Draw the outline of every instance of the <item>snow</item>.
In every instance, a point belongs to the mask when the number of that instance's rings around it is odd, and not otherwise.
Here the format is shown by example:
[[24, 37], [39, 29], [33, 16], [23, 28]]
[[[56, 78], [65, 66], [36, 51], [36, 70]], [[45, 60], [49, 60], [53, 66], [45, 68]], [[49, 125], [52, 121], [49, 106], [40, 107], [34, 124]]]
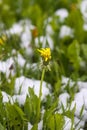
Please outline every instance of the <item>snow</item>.
[[[3, 91], [0, 93], [2, 93], [3, 101], [4, 103], [10, 101], [12, 104], [17, 101], [19, 104], [20, 105], [24, 105], [26, 98], [27, 95], [29, 95], [28, 88], [33, 88], [36, 95], [39, 96], [40, 82], [40, 80], [31, 79], [21, 75], [21, 76], [16, 78], [15, 81], [14, 91], [14, 95], [12, 96]], [[83, 129], [85, 122], [86, 120], [87, 122], [87, 82], [77, 81], [78, 91], [75, 95], [75, 96], [71, 104], [71, 110], [75, 107], [76, 107], [75, 112], [75, 122], [74, 124], [75, 126], [79, 121], [81, 122], [79, 123], [78, 127], [76, 127], [76, 130], [78, 130], [79, 127], [81, 130]], [[34, 27], [31, 23], [31, 21], [29, 20], [24, 20], [26, 21], [21, 20], [19, 23], [15, 23], [12, 27], [12, 28], [6, 31], [7, 35], [12, 34], [10, 35], [16, 34], [20, 36], [21, 36], [21, 48], [24, 48], [26, 53], [31, 56], [32, 56], [33, 52], [32, 48], [30, 45], [30, 44], [32, 40], [32, 36], [31, 31]], [[22, 55], [16, 52], [17, 51], [13, 49], [12, 51], [12, 55], [13, 55], [17, 54], [17, 58], [15, 55], [14, 59], [11, 57], [9, 58], [5, 61], [0, 61], [0, 72], [1, 72], [5, 73], [7, 78], [8, 78], [10, 74], [13, 76], [15, 75], [15, 70], [14, 66], [15, 62], [14, 60], [16, 60], [19, 66], [22, 67], [25, 65], [26, 61], [22, 56]], [[42, 46], [42, 47], [46, 47], [46, 43], [47, 41], [49, 46], [52, 50], [54, 48], [54, 44], [51, 36], [54, 34], [52, 27], [48, 24], [46, 28], [46, 36], [40, 36], [38, 40], [38, 38], [35, 38], [35, 43], [38, 48], [39, 42], [43, 43]], [[68, 26], [64, 25], [62, 25], [59, 35], [60, 38], [63, 38], [67, 36], [73, 37], [73, 29]], [[70, 97], [70, 95], [66, 92], [65, 91], [59, 95], [59, 105], [63, 104], [64, 108], [67, 109], [67, 101]], [[54, 15], [59, 16], [59, 21], [62, 22], [67, 18], [69, 13], [68, 12], [67, 10], [63, 8], [56, 11]], [[48, 84], [44, 81], [42, 85], [42, 95], [41, 100], [44, 100], [46, 96], [50, 94], [50, 90], [51, 86], [52, 85]], [[85, 0], [84, 0], [81, 2], [80, 9], [82, 14], [85, 22], [86, 22], [87, 22], [87, 1]], [[69, 78], [63, 76], [62, 79], [62, 91], [69, 82], [69, 86], [71, 87], [76, 83]], [[71, 119], [67, 117], [65, 117], [65, 121], [64, 130], [70, 130], [71, 126]], [[43, 121], [41, 120], [38, 125], [38, 130], [40, 130], [42, 129]], [[80, 121], [80, 118], [80, 113], [83, 106], [83, 111], [81, 119], [83, 119]], [[29, 122], [28, 124], [28, 130], [29, 130], [33, 127], [32, 126]], [[87, 30], [87, 24], [85, 23], [84, 25], [84, 29]], [[30, 63], [28, 63], [26, 67], [29, 68], [31, 67]], [[36, 64], [33, 64], [32, 67], [36, 68]], [[13, 69], [11, 70], [10, 68], [13, 64]], [[49, 22], [53, 19], [51, 18], [49, 18]]]
[[80, 90], [81, 90], [85, 88], [87, 89], [87, 82], [78, 81], [78, 84], [77, 82], [79, 89]]
[[31, 130], [33, 126], [32, 126], [30, 122], [28, 124], [28, 130]]
[[[76, 126], [75, 130], [84, 130], [82, 129], [84, 126], [85, 122], [84, 121], [79, 119], [76, 117], [74, 118], [74, 122]], [[77, 125], [78, 124], [80, 125]]]
[[[39, 97], [40, 82], [39, 80], [35, 80], [27, 78], [23, 76], [22, 76], [18, 78], [16, 78], [15, 82], [14, 95], [12, 97], [6, 93], [4, 92], [2, 92], [3, 99], [3, 103], [4, 102], [12, 101], [10, 102], [12, 103], [17, 101], [19, 104], [20, 105], [24, 105], [26, 98], [27, 95], [29, 95], [28, 89], [29, 87], [34, 89], [34, 93]], [[50, 94], [50, 90], [49, 90], [51, 86], [45, 82], [43, 82], [42, 87], [42, 97], [41, 98], [42, 100], [45, 99], [46, 96]]]
[[[13, 57], [15, 58], [11, 57], [9, 58], [5, 61], [0, 61], [0, 72], [1, 72], [5, 73], [7, 78], [8, 78], [11, 73], [11, 76], [14, 76], [15, 74], [15, 65], [14, 67], [15, 63], [15, 60], [18, 64], [19, 65], [21, 66], [19, 67], [23, 67], [26, 61], [25, 60], [22, 56], [22, 55], [18, 53], [17, 56]], [[10, 67], [13, 66], [13, 67], [11, 70]], [[14, 51], [15, 51], [15, 50], [14, 49]], [[12, 53], [13, 53], [13, 52], [12, 51]]]
[[52, 26], [48, 24], [46, 27], [46, 34], [49, 35], [53, 35], [54, 32], [53, 31]]
[[2, 72], [6, 74], [6, 77], [9, 77], [10, 73], [12, 75], [14, 75], [14, 70], [12, 69], [11, 71], [10, 68], [14, 63], [13, 58], [11, 57], [5, 61], [0, 61], [0, 72]]
[[57, 16], [59, 16], [60, 21], [63, 22], [66, 17], [67, 19], [68, 15], [68, 11], [64, 8], [62, 8], [58, 10], [55, 12], [56, 17]]
[[41, 120], [38, 125], [38, 130], [42, 130], [43, 122], [42, 120]]
[[80, 9], [82, 14], [85, 21], [87, 21], [87, 0], [83, 0], [80, 5]]
[[21, 34], [23, 30], [21, 25], [16, 23], [15, 23], [9, 31], [6, 32], [13, 34], [17, 34], [20, 35]]
[[[27, 95], [28, 93], [28, 89], [29, 87], [34, 88], [34, 91], [37, 96], [39, 96], [39, 95], [40, 81], [38, 80], [30, 79], [23, 76], [22, 76], [18, 78], [17, 78], [15, 82], [15, 93], [18, 94], [19, 92], [20, 91], [20, 95], [25, 94]], [[44, 82], [43, 81], [42, 88], [42, 99], [44, 99], [49, 93], [50, 95], [50, 92], [48, 88], [47, 89], [47, 85], [49, 87], [51, 86], [46, 84], [48, 83]], [[20, 90], [21, 89], [21, 92]]]
[[26, 100], [26, 94], [21, 94], [23, 95], [16, 95], [12, 96], [13, 103], [14, 102], [18, 102], [21, 107], [22, 104], [23, 106]]
[[59, 95], [59, 102], [60, 106], [62, 103], [65, 109], [67, 108], [67, 101], [70, 97], [71, 96], [67, 93], [63, 93]]
[[87, 26], [86, 22], [83, 26], [83, 28], [86, 32], [87, 30]]
[[82, 103], [84, 106], [86, 110], [87, 108], [87, 88], [83, 88], [80, 92], [76, 94], [75, 100], [77, 100], [77, 102], [81, 102], [80, 105]]
[[33, 51], [32, 52], [32, 47], [30, 45], [32, 38], [31, 30], [35, 27], [31, 24], [30, 20], [22, 20], [18, 23], [16, 23], [8, 30], [6, 30], [6, 34], [7, 34], [9, 38], [9, 35], [18, 34], [16, 35], [20, 36], [21, 40], [21, 44], [20, 44], [22, 48], [25, 48], [27, 50], [25, 51], [28, 55], [32, 55]]
[[[72, 101], [70, 109], [72, 110], [75, 106], [75, 124], [78, 122], [80, 122], [78, 126], [77, 125], [76, 130], [81, 127], [81, 130], [84, 126], [85, 121], [87, 121], [87, 82], [77, 81], [76, 88], [78, 85], [79, 92], [76, 93], [73, 101]], [[60, 94], [59, 99], [59, 104], [61, 104], [61, 102], [66, 110], [67, 108], [67, 99], [69, 99], [70, 95], [69, 97], [68, 93], [65, 92], [65, 93]], [[74, 86], [72, 85], [76, 82], [74, 82], [70, 79], [66, 77], [63, 76], [62, 79], [63, 88], [69, 83], [70, 88], [72, 86]], [[83, 111], [81, 116], [80, 117], [80, 113], [82, 109], [83, 106]], [[68, 128], [65, 129], [68, 130]], [[81, 118], [81, 122], [80, 120]]]
[[[24, 105], [26, 98], [27, 95], [29, 95], [28, 89], [29, 87], [33, 88], [36, 95], [39, 96], [40, 80], [30, 79], [24, 76], [21, 76], [15, 79], [14, 94], [13, 96], [8, 95], [6, 92], [2, 91], [3, 101], [4, 102], [9, 102], [9, 100], [12, 104], [17, 101], [19, 104], [20, 105]], [[87, 82], [77, 81], [78, 90], [79, 90], [75, 95], [74, 99], [71, 104], [71, 109], [72, 111], [73, 107], [76, 107], [75, 112], [75, 118], [76, 122], [75, 123], [79, 121], [80, 118], [81, 118], [81, 120], [78, 127], [77, 128], [81, 126], [82, 129], [86, 120], [87, 121], [87, 90]], [[0, 61], [0, 71], [6, 74], [7, 78], [11, 72], [15, 74], [14, 69], [13, 70], [9, 70], [9, 67], [14, 64], [14, 61], [12, 57], [4, 61]], [[70, 96], [66, 91], [59, 95], [59, 101], [60, 107], [62, 103], [64, 107], [66, 110], [67, 108], [67, 100], [69, 100]], [[51, 86], [45, 82], [43, 82], [42, 93], [42, 98], [40, 99], [44, 100], [46, 96], [50, 94], [50, 90]], [[76, 83], [69, 78], [62, 76], [62, 88], [63, 90], [68, 83], [70, 87], [71, 87]], [[23, 67], [25, 63], [25, 60], [19, 53], [16, 60], [21, 61], [17, 63], [22, 67]], [[64, 130], [68, 130], [70, 128], [71, 124], [71, 120], [69, 119], [65, 119], [66, 124], [64, 128]], [[38, 125], [38, 129], [41, 129], [42, 127], [42, 120]], [[80, 113], [83, 106], [83, 109], [82, 116], [80, 117]], [[28, 124], [29, 129], [33, 126], [29, 124], [29, 126]], [[61, 110], [57, 112], [62, 112]], [[27, 66], [30, 67], [30, 64]], [[32, 65], [35, 66], [36, 66], [36, 64]]]
[[65, 38], [63, 37], [68, 36], [73, 37], [73, 28], [72, 30], [69, 26], [63, 25], [62, 24], [59, 35], [60, 38]]
[[68, 85], [69, 83], [69, 87], [71, 87], [76, 83], [74, 82], [69, 78], [62, 76], [62, 89], [63, 91], [67, 84]]
[[1, 92], [2, 94], [3, 100], [2, 98], [3, 102], [9, 102], [11, 99], [10, 95], [9, 95], [3, 91]]
[[39, 38], [35, 38], [35, 44], [38, 48], [40, 42], [42, 46], [44, 49], [46, 46], [46, 42], [48, 44], [51, 49], [53, 49], [53, 41], [51, 37], [52, 36], [46, 35], [48, 36], [40, 36]]
[[23, 67], [24, 66], [26, 61], [21, 54], [18, 53], [17, 57], [16, 58], [17, 63], [21, 66], [19, 67]]
[[[72, 123], [70, 118], [69, 118], [65, 116], [65, 122], [63, 130], [70, 130], [71, 128]], [[74, 127], [74, 126], [73, 125], [73, 127]]]

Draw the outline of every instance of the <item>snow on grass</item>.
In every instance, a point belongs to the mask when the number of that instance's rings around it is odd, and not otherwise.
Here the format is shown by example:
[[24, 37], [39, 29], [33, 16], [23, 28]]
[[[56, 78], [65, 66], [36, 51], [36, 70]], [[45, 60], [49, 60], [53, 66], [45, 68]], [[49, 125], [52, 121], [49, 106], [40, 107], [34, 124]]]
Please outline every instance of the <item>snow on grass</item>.
[[[16, 101], [20, 104], [18, 105], [23, 105], [25, 102], [27, 94], [29, 94], [28, 92], [28, 88], [30, 87], [34, 89], [34, 91], [37, 96], [39, 95], [39, 91], [40, 81], [38, 80], [30, 79], [23, 76], [19, 76], [21, 77], [16, 78], [15, 83], [15, 88], [14, 93], [15, 93], [12, 97], [6, 93], [4, 92], [2, 92], [3, 99], [3, 103], [4, 102], [12, 101], [10, 102], [12, 103]], [[87, 96], [87, 82], [83, 82], [79, 81], [77, 83], [79, 90], [79, 92], [75, 94], [75, 97], [73, 101], [72, 102], [71, 108], [72, 108], [76, 105], [75, 115], [79, 120], [80, 116], [80, 112], [83, 106], [84, 106], [83, 112], [82, 115], [82, 123], [84, 124], [87, 119], [87, 110], [86, 112], [87, 106], [87, 100], [86, 102]], [[10, 73], [9, 67], [14, 63], [14, 62], [12, 58], [9, 59], [5, 62], [0, 62], [0, 71], [6, 73], [7, 77]], [[64, 108], [67, 108], [67, 101], [70, 97], [70, 95], [69, 94], [65, 92], [65, 93], [60, 94], [59, 99], [59, 103], [61, 106], [61, 102], [64, 106]], [[51, 86], [45, 82], [43, 82], [42, 93], [42, 99], [43, 99], [48, 95], [50, 94], [50, 88]], [[71, 87], [74, 83], [71, 79], [65, 77], [62, 77], [63, 89], [69, 82], [70, 84]], [[22, 66], [25, 62], [22, 58], [18, 58], [20, 59], [20, 63]], [[71, 123], [68, 123], [64, 129], [65, 130], [67, 130], [68, 124], [70, 128], [70, 125]], [[68, 121], [70, 122], [70, 120]]]
[[39, 38], [35, 38], [35, 43], [38, 48], [39, 43], [41, 43], [43, 48], [47, 47], [46, 46], [46, 44], [47, 42], [49, 46], [52, 50], [53, 48], [53, 42], [52, 38], [48, 35], [49, 36], [40, 36]]
[[5, 61], [0, 61], [0, 72], [2, 72], [6, 74], [6, 77], [9, 77], [10, 73], [12, 75], [14, 75], [14, 73], [15, 73], [13, 69], [11, 71], [10, 68], [14, 63], [14, 61], [12, 57], [10, 58]]
[[7, 102], [11, 101], [11, 96], [6, 93], [7, 92], [2, 91], [1, 94], [2, 92], [3, 102]]
[[60, 16], [59, 17], [60, 22], [63, 22], [65, 18], [67, 18], [69, 13], [68, 12], [65, 8], [60, 8], [62, 9], [58, 9], [55, 13], [56, 16]]
[[[65, 122], [63, 130], [70, 130], [71, 128], [72, 123], [71, 119], [65, 116], [65, 120], [64, 118]], [[73, 125], [73, 127], [74, 127], [74, 126]]]
[[[76, 117], [74, 119], [75, 126], [76, 124], [75, 130], [83, 130], [83, 129], [85, 122], [84, 121]], [[79, 124], [79, 125], [78, 126], [78, 124]]]
[[[26, 98], [27, 95], [29, 95], [28, 89], [29, 87], [34, 89], [34, 93], [39, 97], [40, 82], [39, 80], [35, 80], [27, 78], [23, 76], [22, 76], [18, 78], [17, 77], [15, 81], [14, 94], [12, 97], [5, 92], [2, 92], [3, 99], [3, 103], [4, 102], [12, 101], [10, 102], [12, 103], [17, 101], [19, 104], [20, 105], [24, 105]], [[50, 88], [51, 86], [45, 82], [43, 82], [42, 93], [42, 99], [41, 97], [42, 100], [45, 99], [46, 96], [50, 94]]]
[[[20, 95], [26, 94], [27, 96], [28, 92], [28, 89], [29, 87], [34, 88], [34, 91], [37, 96], [39, 96], [40, 82], [39, 80], [30, 79], [23, 76], [22, 76], [18, 78], [17, 77], [15, 84], [15, 94], [19, 94], [19, 90], [20, 91]], [[47, 88], [51, 86], [49, 85], [45, 82], [43, 82], [42, 89], [42, 99], [43, 99], [49, 94], [50, 94], [49, 88]]]
[[60, 105], [63, 104], [65, 110], [67, 107], [67, 102], [70, 97], [71, 96], [67, 93], [63, 93], [59, 95], [59, 103]]
[[[25, 102], [27, 94], [29, 94], [28, 89], [29, 87], [33, 88], [35, 93], [38, 97], [39, 93], [40, 83], [40, 80], [30, 79], [26, 77], [22, 76], [19, 77], [15, 79], [15, 88], [14, 93], [15, 93], [12, 97], [6, 93], [2, 91], [3, 101], [4, 102], [9, 102], [9, 99], [12, 103], [16, 101], [19, 103], [19, 105], [23, 105]], [[79, 92], [75, 94], [74, 101], [73, 99], [71, 106], [71, 110], [76, 104], [75, 117], [75, 124], [79, 122], [80, 121], [79, 125], [78, 127], [84, 127], [84, 124], [87, 119], [87, 82], [83, 82], [79, 81], [77, 83], [79, 91]], [[25, 48], [27, 54], [32, 55], [32, 53], [33, 51], [31, 46], [30, 45], [32, 38], [32, 36], [31, 31], [34, 27], [29, 20], [24, 20], [26, 21], [20, 21], [20, 22], [13, 25], [12, 28], [5, 32], [8, 34], [19, 34], [17, 35], [21, 36], [21, 48]], [[53, 31], [50, 25], [47, 25], [46, 29], [46, 33], [47, 33], [46, 37], [42, 36], [38, 38], [35, 39], [36, 46], [38, 46], [39, 42], [43, 43], [42, 47], [46, 47], [46, 42], [48, 42], [50, 48], [53, 49], [54, 47], [53, 41], [51, 37], [51, 36], [53, 33]], [[7, 78], [9, 77], [9, 74], [14, 75], [15, 73], [14, 69], [10, 70], [9, 68], [14, 64], [14, 62], [13, 58], [10, 58], [5, 61], [0, 61], [0, 72], [1, 72], [5, 73]], [[74, 37], [73, 36], [73, 29], [65, 25], [63, 25], [60, 30], [59, 36], [62, 38], [66, 36]], [[60, 9], [55, 12], [55, 15], [60, 17], [59, 18], [60, 22], [63, 22], [66, 17], [68, 17], [68, 11], [65, 9]], [[60, 94], [59, 99], [59, 104], [61, 104], [61, 102], [64, 106], [64, 108], [67, 108], [67, 101], [70, 97], [70, 96], [67, 92], [63, 92], [65, 93]], [[50, 94], [50, 88], [51, 86], [45, 82], [43, 82], [42, 93], [42, 100], [48, 95]], [[81, 2], [81, 11], [86, 22], [87, 18], [87, 13], [86, 9], [87, 5], [87, 1], [85, 0]], [[63, 90], [68, 83], [69, 83], [70, 88], [74, 83], [71, 79], [64, 77], [62, 79], [62, 88]], [[16, 58], [16, 59], [21, 67], [23, 67], [26, 61], [25, 60], [20, 53], [18, 55]], [[71, 127], [71, 119], [65, 117], [65, 123], [64, 130], [69, 130]], [[79, 120], [80, 116], [80, 112], [83, 106], [84, 106], [82, 116], [82, 121]], [[38, 130], [41, 130], [42, 128], [42, 122], [43, 124], [42, 120], [38, 125]], [[32, 127], [33, 126], [29, 123], [28, 125], [28, 129], [30, 130]], [[52, 18], [50, 18], [49, 23], [51, 19], [52, 21]], [[28, 64], [29, 66], [27, 67], [30, 67], [30, 64]]]
[[73, 29], [72, 29], [69, 27], [65, 25], [63, 25], [60, 30], [60, 32], [59, 37], [62, 38], [66, 36], [74, 37], [73, 36]]
[[87, 0], [83, 0], [80, 5], [80, 9], [82, 14], [85, 21], [87, 21]]

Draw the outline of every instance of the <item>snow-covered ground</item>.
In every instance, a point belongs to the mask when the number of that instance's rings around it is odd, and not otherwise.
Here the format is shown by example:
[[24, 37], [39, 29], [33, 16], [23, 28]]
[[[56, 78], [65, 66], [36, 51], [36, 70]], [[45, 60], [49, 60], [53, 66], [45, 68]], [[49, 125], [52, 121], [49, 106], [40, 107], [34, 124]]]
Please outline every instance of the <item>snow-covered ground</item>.
[[[34, 88], [34, 91], [37, 96], [39, 95], [39, 90], [40, 82], [39, 80], [31, 79], [27, 78], [23, 76], [19, 76], [21, 77], [16, 78], [15, 82], [14, 91], [14, 95], [12, 96], [8, 95], [6, 92], [2, 91], [3, 98], [3, 102], [8, 102], [10, 100], [11, 103], [14, 103], [16, 101], [20, 104], [18, 105], [23, 105], [25, 102], [27, 94], [29, 95], [28, 89], [29, 87]], [[84, 126], [86, 120], [87, 122], [87, 82], [83, 82], [79, 81], [77, 82], [78, 90], [79, 90], [78, 93], [75, 94], [75, 97], [71, 104], [71, 111], [76, 105], [75, 114], [75, 123], [76, 125], [79, 121], [80, 122], [78, 127], [76, 129], [81, 127], [82, 129]], [[7, 61], [3, 63], [2, 61], [0, 64], [0, 71], [4, 70], [2, 71], [8, 75], [10, 73], [8, 67], [9, 69], [10, 64], [14, 63], [12, 59], [8, 59]], [[60, 94], [59, 99], [59, 103], [61, 106], [61, 102], [66, 110], [67, 108], [67, 101], [70, 97], [70, 96], [67, 92], [63, 92], [65, 93]], [[50, 91], [51, 85], [46, 83], [47, 82], [43, 82], [42, 93], [42, 100], [45, 99], [46, 96], [50, 94]], [[70, 82], [70, 86], [72, 87], [74, 83], [73, 81], [68, 78], [64, 77], [62, 79], [63, 89], [68, 83], [69, 82]], [[71, 119], [70, 119], [67, 117], [65, 117], [65, 123], [64, 130], [69, 130], [71, 127]], [[81, 121], [80, 120], [80, 112], [82, 108], [83, 106], [83, 111]], [[42, 120], [38, 125], [38, 130], [41, 128]], [[32, 126], [29, 122], [29, 130]], [[59, 112], [63, 111], [61, 110], [59, 111], [57, 112]], [[9, 61], [11, 62], [6, 62]], [[3, 70], [2, 68], [3, 66]], [[21, 86], [21, 90], [20, 88]], [[20, 90], [20, 94], [19, 92]]]
[[[34, 88], [34, 91], [37, 96], [39, 95], [39, 92], [40, 80], [30, 79], [21, 75], [20, 77], [16, 78], [15, 82], [14, 91], [15, 94], [12, 97], [6, 93], [7, 92], [2, 91], [3, 98], [3, 102], [8, 102], [10, 99], [11, 103], [13, 103], [17, 100], [19, 104], [22, 105], [25, 103], [26, 97], [28, 93], [28, 89], [29, 87]], [[79, 81], [77, 82], [78, 90], [79, 90], [75, 95], [74, 99], [71, 104], [71, 111], [76, 105], [75, 114], [75, 124], [79, 123], [78, 127], [74, 130], [76, 130], [79, 128], [81, 129], [79, 130], [83, 130], [84, 125], [87, 120], [87, 82], [83, 82]], [[31, 46], [29, 46], [31, 42], [32, 38], [31, 31], [34, 27], [29, 20], [24, 20], [26, 21], [20, 21], [20, 22], [13, 25], [11, 29], [6, 31], [7, 34], [17, 34], [20, 36], [21, 34], [21, 47], [26, 49], [26, 53], [29, 55], [32, 55], [33, 51]], [[18, 53], [18, 56], [14, 58], [12, 57], [11, 57], [5, 61], [0, 61], [0, 72], [2, 72], [6, 74], [7, 80], [10, 74], [13, 76], [15, 75], [15, 68], [14, 66], [12, 70], [9, 69], [11, 65], [14, 65], [14, 59], [16, 59], [16, 60], [21, 67], [23, 67], [26, 61], [25, 60], [22, 56], [22, 55]], [[40, 37], [40, 41], [44, 41], [43, 46], [44, 48], [46, 45], [46, 41], [47, 39], [50, 48], [53, 49], [54, 47], [52, 39], [50, 35], [53, 34], [53, 31], [50, 25], [48, 25], [46, 30], [47, 34], [47, 37], [42, 36]], [[62, 38], [69, 35], [69, 36], [73, 37], [73, 30], [69, 27], [65, 25], [63, 25], [60, 30], [60, 34], [59, 32], [60, 38]], [[83, 0], [80, 6], [81, 11], [83, 15], [84, 21], [84, 29], [87, 30], [87, 13], [86, 9], [87, 5], [87, 1], [85, 0]], [[61, 106], [61, 102], [63, 104], [65, 109], [67, 109], [67, 101], [70, 97], [70, 96], [67, 92], [63, 92], [65, 93], [60, 94], [59, 99], [59, 103]], [[42, 93], [42, 100], [45, 99], [46, 96], [50, 94], [50, 91], [51, 85], [46, 83], [47, 82], [43, 82]], [[65, 9], [60, 9], [55, 12], [55, 15], [59, 16], [60, 20], [60, 22], [64, 22], [63, 21], [67, 16], [68, 18], [68, 11]], [[68, 78], [64, 77], [62, 79], [63, 86], [61, 87], [63, 88], [68, 84], [68, 80], [69, 81], [71, 88], [74, 83], [73, 81]], [[65, 117], [65, 123], [64, 130], [70, 130], [71, 126], [71, 119]], [[38, 130], [41, 130], [43, 121], [41, 121], [38, 125]], [[83, 110], [81, 119], [80, 121], [80, 116], [79, 114], [82, 108], [83, 106]], [[38, 38], [36, 38], [35, 41], [37, 48], [38, 46]], [[33, 127], [32, 126], [29, 122], [28, 126], [29, 130]], [[13, 48], [12, 53], [15, 53], [15, 51]], [[19, 92], [21, 86], [21, 90], [19, 94]]]

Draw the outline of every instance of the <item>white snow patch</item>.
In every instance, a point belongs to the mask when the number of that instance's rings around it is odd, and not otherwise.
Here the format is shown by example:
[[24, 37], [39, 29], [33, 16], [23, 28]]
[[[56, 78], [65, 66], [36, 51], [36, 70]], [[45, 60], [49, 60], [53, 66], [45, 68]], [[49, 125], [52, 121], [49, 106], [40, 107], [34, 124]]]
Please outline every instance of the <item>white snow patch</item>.
[[32, 54], [32, 47], [30, 46], [32, 38], [31, 31], [32, 27], [33, 28], [35, 27], [31, 24], [30, 20], [21, 20], [20, 22], [13, 24], [13, 26], [8, 30], [6, 30], [6, 34], [9, 36], [10, 35], [16, 34], [20, 36], [21, 36], [21, 44], [20, 44], [22, 48], [25, 48], [26, 49], [26, 53], [30, 55]]
[[53, 31], [52, 26], [48, 24], [46, 28], [46, 34], [49, 35], [53, 35], [54, 32]]
[[79, 90], [81, 90], [85, 88], [86, 90], [87, 88], [87, 82], [78, 81], [77, 83]]
[[19, 54], [18, 55], [16, 60], [18, 64], [22, 67], [23, 67], [26, 61], [25, 60], [22, 56], [23, 55]]
[[[28, 94], [28, 89], [29, 87], [34, 88], [34, 91], [37, 96], [39, 96], [39, 95], [40, 81], [38, 80], [29, 79], [23, 76], [22, 76], [18, 78], [17, 78], [15, 82], [15, 93], [18, 94], [21, 86], [21, 93], [20, 91], [21, 96], [23, 94]], [[47, 83], [45, 82], [43, 82], [42, 87], [42, 99], [44, 99], [46, 95], [47, 96], [49, 93], [50, 95], [49, 89], [47, 87]], [[50, 87], [49, 84], [48, 87]]]
[[9, 31], [6, 32], [12, 34], [16, 34], [20, 35], [21, 34], [23, 30], [22, 26], [18, 23], [17, 23], [13, 24], [13, 25], [10, 30], [9, 28]]
[[10, 68], [13, 64], [14, 66], [14, 61], [12, 57], [10, 58], [5, 61], [0, 61], [0, 71], [6, 74], [6, 77], [9, 77], [10, 74], [13, 76], [15, 72], [14, 73], [14, 69], [10, 70]]
[[80, 5], [80, 9], [86, 23], [87, 19], [87, 0], [83, 0]]
[[38, 124], [38, 130], [42, 130], [43, 125], [43, 121], [41, 120]]
[[70, 78], [62, 76], [62, 88], [63, 90], [66, 86], [67, 85], [69, 84], [69, 87], [71, 87], [76, 83], [70, 79]]
[[25, 105], [24, 104], [26, 100], [26, 94], [21, 94], [23, 95], [16, 95], [12, 96], [13, 103], [14, 102], [18, 102], [20, 106], [21, 105]]
[[59, 16], [61, 22], [63, 22], [66, 17], [68, 17], [69, 13], [68, 12], [65, 8], [62, 8], [58, 10], [55, 12], [56, 17], [57, 16]]
[[2, 91], [1, 94], [2, 92], [3, 102], [5, 103], [10, 101], [12, 103], [13, 102], [10, 95], [9, 96], [6, 92]]
[[74, 37], [73, 36], [73, 28], [72, 30], [69, 26], [63, 25], [62, 27], [61, 25], [60, 34], [59, 32], [59, 37], [62, 38], [66, 36]]
[[28, 130], [31, 130], [33, 126], [32, 126], [30, 122], [28, 124]]
[[[80, 130], [78, 129], [82, 130], [82, 129], [84, 126], [85, 122], [84, 121], [79, 119], [76, 117], [74, 118], [74, 122], [76, 126], [75, 130]], [[78, 124], [78, 125], [77, 126], [77, 124]]]
[[49, 46], [52, 50], [54, 46], [53, 41], [51, 37], [52, 36], [47, 35], [46, 37], [42, 36], [38, 38], [35, 38], [35, 43], [38, 48], [39, 46], [39, 42], [42, 44], [42, 48], [44, 48], [48, 46], [49, 44]]
[[83, 117], [82, 118], [82, 120], [86, 121], [87, 119], [87, 112], [84, 108], [82, 114], [83, 115], [80, 117], [80, 113], [83, 106], [84, 106], [85, 109], [85, 102], [84, 97], [82, 92], [80, 92], [76, 94], [75, 97], [75, 98], [71, 105], [71, 109], [75, 106], [76, 106], [75, 113], [75, 115], [80, 118]]
[[[63, 130], [70, 130], [71, 128], [72, 123], [71, 119], [65, 116], [65, 122]], [[74, 129], [74, 126], [73, 127]]]
[[67, 101], [70, 97], [68, 93], [64, 93], [60, 95], [59, 98], [59, 102], [60, 106], [62, 103], [63, 105], [66, 110], [67, 106]]
[[83, 26], [83, 28], [86, 32], [87, 30], [87, 26], [86, 22]]

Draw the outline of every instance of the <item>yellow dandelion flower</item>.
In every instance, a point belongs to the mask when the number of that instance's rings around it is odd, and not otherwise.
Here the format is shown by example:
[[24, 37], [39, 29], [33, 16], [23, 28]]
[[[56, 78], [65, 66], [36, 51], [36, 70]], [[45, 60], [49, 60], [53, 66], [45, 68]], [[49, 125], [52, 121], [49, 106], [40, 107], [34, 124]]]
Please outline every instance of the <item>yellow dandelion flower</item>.
[[0, 37], [0, 44], [3, 45], [3, 41]]
[[7, 36], [6, 35], [2, 35], [3, 42], [4, 41], [8, 40], [7, 39]]
[[4, 41], [5, 43], [7, 39], [6, 35], [2, 35], [2, 37], [0, 39], [0, 44], [3, 45], [4, 43]]
[[37, 49], [38, 52], [40, 52], [40, 54], [44, 61], [47, 62], [51, 59], [51, 53], [50, 48], [44, 48], [40, 49]]

